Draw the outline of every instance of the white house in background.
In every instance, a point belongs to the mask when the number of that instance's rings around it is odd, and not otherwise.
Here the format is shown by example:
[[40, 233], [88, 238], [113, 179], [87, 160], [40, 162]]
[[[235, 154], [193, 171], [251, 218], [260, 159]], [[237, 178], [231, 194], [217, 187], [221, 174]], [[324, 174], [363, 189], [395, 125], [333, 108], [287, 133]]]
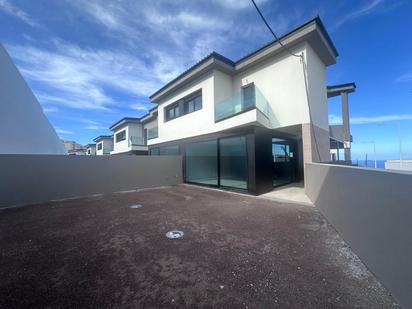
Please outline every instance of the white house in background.
[[85, 146], [86, 150], [86, 155], [96, 155], [96, 144], [89, 144]]
[[150, 98], [158, 107], [141, 119], [148, 137], [147, 141], [151, 155], [174, 155], [179, 154], [184, 156], [184, 178], [185, 182], [239, 190], [246, 190], [254, 194], [260, 194], [269, 191], [274, 187], [303, 179], [305, 162], [330, 162], [330, 148], [331, 138], [328, 119], [326, 68], [336, 63], [338, 53], [320, 19], [315, 18], [283, 36], [281, 40], [290, 52], [298, 56], [292, 55], [275, 40], [236, 62], [214, 52], [154, 93]]
[[66, 154], [66, 150], [63, 144], [45, 115], [39, 103], [29, 87], [14, 64], [3, 46], [0, 43], [0, 154]]
[[146, 155], [148, 151], [142, 124], [139, 118], [126, 117], [121, 119], [111, 126], [110, 129], [113, 133], [114, 141], [113, 149], [110, 154], [129, 154]]
[[113, 149], [113, 136], [108, 136], [102, 135], [97, 137], [93, 140], [96, 144], [96, 155], [110, 155], [110, 153]]
[[86, 149], [83, 145], [76, 143], [78, 142], [72, 141], [62, 140], [63, 143], [67, 151], [67, 154], [72, 155], [85, 155], [86, 153]]

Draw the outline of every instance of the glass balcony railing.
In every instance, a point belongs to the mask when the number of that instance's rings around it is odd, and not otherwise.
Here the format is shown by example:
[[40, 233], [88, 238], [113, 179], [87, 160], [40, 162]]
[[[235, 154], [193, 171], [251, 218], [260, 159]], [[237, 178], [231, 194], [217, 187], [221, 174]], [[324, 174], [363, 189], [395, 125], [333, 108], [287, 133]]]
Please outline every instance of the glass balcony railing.
[[149, 128], [147, 131], [147, 139], [150, 140], [148, 139], [153, 139], [158, 137], [158, 127], [152, 127], [154, 128]]
[[247, 99], [245, 93], [241, 91], [226, 99], [215, 104], [215, 122], [217, 122], [236, 115], [253, 109], [257, 109], [261, 112], [267, 117], [269, 117], [269, 104], [268, 102], [259, 89], [255, 86], [254, 86], [252, 94], [249, 90], [248, 98]]
[[144, 146], [145, 144], [143, 137], [137, 136], [130, 136], [129, 141], [129, 146]]

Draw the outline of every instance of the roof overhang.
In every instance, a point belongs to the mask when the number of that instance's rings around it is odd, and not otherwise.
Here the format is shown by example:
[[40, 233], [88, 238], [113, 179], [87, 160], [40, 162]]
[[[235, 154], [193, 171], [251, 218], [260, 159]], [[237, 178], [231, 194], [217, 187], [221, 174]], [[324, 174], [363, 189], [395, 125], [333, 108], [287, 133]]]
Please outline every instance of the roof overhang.
[[112, 131], [113, 131], [117, 128], [128, 123], [140, 123], [140, 118], [124, 117], [112, 125], [109, 129]]
[[356, 84], [352, 82], [353, 83], [339, 84], [340, 85], [327, 86], [327, 94], [328, 98], [338, 96], [342, 94], [343, 93], [350, 93], [355, 92], [356, 88]]
[[197, 78], [210, 71], [214, 69], [218, 69], [226, 73], [230, 73], [234, 71], [233, 65], [228, 63], [231, 60], [223, 61], [222, 56], [216, 53], [213, 53], [207, 57], [191, 68], [167, 84], [159, 90], [150, 96], [150, 100], [154, 103], [158, 104], [160, 100], [170, 94], [171, 92], [181, 88], [192, 82]]
[[[277, 39], [235, 62], [219, 54], [214, 52], [187, 70], [149, 97], [152, 102], [157, 104], [163, 99], [175, 91], [187, 85], [192, 82], [197, 78], [214, 69], [220, 70], [228, 74], [233, 75], [273, 56], [285, 51]], [[319, 17], [318, 16], [281, 37], [279, 39], [286, 47], [290, 48], [307, 41], [313, 49], [319, 56], [326, 66], [336, 63], [336, 58], [338, 53]]]
[[92, 140], [97, 143], [98, 142], [103, 141], [101, 140], [113, 139], [113, 136], [108, 136], [103, 135], [99, 136]]

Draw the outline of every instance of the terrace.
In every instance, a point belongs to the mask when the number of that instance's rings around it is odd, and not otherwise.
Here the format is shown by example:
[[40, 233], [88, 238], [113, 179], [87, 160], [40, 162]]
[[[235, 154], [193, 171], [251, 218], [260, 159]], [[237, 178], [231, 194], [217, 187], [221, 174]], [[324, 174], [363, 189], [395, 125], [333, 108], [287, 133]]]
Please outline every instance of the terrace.
[[[395, 301], [355, 255], [315, 207], [306, 204], [286, 203], [263, 198], [180, 184], [180, 185], [99, 195], [2, 210], [0, 218], [2, 261], [0, 265], [0, 307], [5, 308], [75, 308], [141, 308], [177, 307], [287, 308], [355, 308], [397, 308]], [[182, 239], [167, 239], [164, 234], [173, 228], [185, 231]], [[142, 208], [129, 208], [134, 204], [141, 204]]]

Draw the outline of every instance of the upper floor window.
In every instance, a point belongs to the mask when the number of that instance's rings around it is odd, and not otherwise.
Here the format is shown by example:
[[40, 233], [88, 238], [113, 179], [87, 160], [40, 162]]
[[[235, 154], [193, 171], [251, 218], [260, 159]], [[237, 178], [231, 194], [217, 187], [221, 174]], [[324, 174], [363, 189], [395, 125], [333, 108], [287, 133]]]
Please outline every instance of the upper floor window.
[[164, 108], [165, 116], [165, 121], [168, 121], [184, 115], [202, 109], [202, 95], [201, 90], [197, 90], [199, 91], [194, 92], [174, 103]]
[[124, 130], [120, 131], [120, 132], [116, 134], [115, 139], [116, 139], [116, 143], [117, 143], [126, 139], [126, 130]]
[[185, 100], [184, 104], [184, 108], [185, 114], [187, 114], [201, 109], [202, 107], [202, 98], [201, 94], [192, 97], [187, 100]]
[[103, 145], [103, 143], [99, 143], [98, 145], [97, 143], [97, 150], [101, 150]]
[[166, 121], [172, 120], [173, 119], [179, 117], [179, 104], [177, 103], [169, 107], [165, 108]]
[[253, 83], [242, 87], [242, 109], [244, 110], [249, 108], [253, 108], [255, 105], [255, 88]]

